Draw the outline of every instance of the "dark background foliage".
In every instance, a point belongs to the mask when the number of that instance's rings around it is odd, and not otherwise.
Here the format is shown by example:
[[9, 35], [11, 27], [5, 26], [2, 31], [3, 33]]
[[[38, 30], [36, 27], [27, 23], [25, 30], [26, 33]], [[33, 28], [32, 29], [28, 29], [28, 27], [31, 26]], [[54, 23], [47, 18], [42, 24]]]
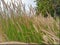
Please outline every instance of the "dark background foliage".
[[60, 16], [60, 0], [36, 0], [36, 6], [37, 4], [36, 10], [37, 14], [42, 13], [44, 17], [45, 16], [46, 18], [47, 15], [47, 11], [50, 15], [51, 13], [51, 15], [53, 18], [55, 14], [56, 17], [56, 15]]

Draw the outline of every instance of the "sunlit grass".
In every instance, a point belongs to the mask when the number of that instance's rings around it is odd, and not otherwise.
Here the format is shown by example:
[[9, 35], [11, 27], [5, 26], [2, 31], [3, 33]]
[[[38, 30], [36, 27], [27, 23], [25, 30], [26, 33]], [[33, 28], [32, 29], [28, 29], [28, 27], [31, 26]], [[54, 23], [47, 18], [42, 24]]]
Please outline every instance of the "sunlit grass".
[[[42, 16], [41, 15], [38, 15], [38, 16], [32, 15], [32, 16], [28, 16], [29, 14], [27, 15], [26, 12], [24, 12], [24, 10], [22, 11], [17, 9], [21, 9], [18, 6], [16, 11], [18, 11], [18, 12], [14, 12], [15, 10], [11, 10], [11, 8], [9, 8], [9, 6], [7, 5], [8, 8], [4, 8], [7, 9], [7, 10], [5, 10], [5, 12], [4, 12], [1, 10], [1, 12], [0, 12], [0, 33], [2, 31], [3, 32], [5, 38], [4, 39], [5, 39], [5, 41], [9, 42], [8, 41], [26, 42], [25, 43], [39, 43], [42, 44], [45, 43], [45, 44], [58, 44], [60, 39], [60, 32], [59, 31], [60, 31], [60, 29], [59, 29], [59, 18], [57, 18], [57, 20], [53, 19], [53, 17], [49, 16], [47, 18], [45, 18]], [[8, 11], [8, 8], [10, 9], [11, 12], [9, 12], [10, 13], [10, 17], [9, 14], [6, 13], [6, 11]], [[17, 13], [20, 12], [20, 13]], [[3, 4], [4, 5], [4, 3]], [[12, 5], [13, 5], [13, 4]], [[19, 5], [18, 5], [19, 6]], [[14, 8], [13, 8], [14, 9]], [[22, 12], [22, 13], [21, 13]]]

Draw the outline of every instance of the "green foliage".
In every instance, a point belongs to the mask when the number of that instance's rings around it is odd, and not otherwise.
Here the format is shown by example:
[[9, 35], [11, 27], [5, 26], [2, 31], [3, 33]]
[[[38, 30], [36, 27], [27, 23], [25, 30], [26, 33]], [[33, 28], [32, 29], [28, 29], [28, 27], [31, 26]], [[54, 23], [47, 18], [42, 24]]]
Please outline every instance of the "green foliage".
[[[37, 14], [42, 13], [44, 16], [47, 15], [47, 12], [51, 14], [52, 17], [54, 17], [54, 15], [55, 11], [59, 13], [60, 13], [60, 11], [57, 11], [60, 10], [60, 9], [59, 10], [58, 7], [57, 6], [59, 5], [60, 8], [60, 1], [60, 0], [36, 0], [37, 5], [36, 3], [37, 7], [36, 8], [37, 11]], [[55, 9], [58, 9], [58, 10], [57, 10]]]

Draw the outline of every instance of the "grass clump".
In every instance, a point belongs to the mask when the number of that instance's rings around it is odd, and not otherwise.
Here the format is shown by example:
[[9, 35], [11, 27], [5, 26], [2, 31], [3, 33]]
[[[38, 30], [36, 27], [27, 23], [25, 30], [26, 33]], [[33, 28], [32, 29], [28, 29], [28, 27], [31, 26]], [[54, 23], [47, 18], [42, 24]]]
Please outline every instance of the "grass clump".
[[[20, 3], [16, 6], [15, 3], [11, 2], [13, 8], [10, 7], [11, 5], [6, 4], [4, 1], [1, 1], [3, 5], [3, 9], [6, 9], [6, 10], [1, 10], [1, 12], [0, 12], [0, 31], [3, 32], [5, 38], [4, 39], [5, 39], [5, 41], [9, 42], [8, 41], [18, 41], [18, 42], [25, 42], [25, 43], [39, 43], [39, 44], [59, 44], [59, 41], [60, 41], [60, 32], [59, 31], [60, 31], [60, 29], [59, 29], [59, 18], [57, 18], [57, 21], [55, 20], [50, 16], [47, 17], [47, 18], [45, 18], [43, 16], [39, 15], [38, 16], [32, 15], [31, 17], [29, 14], [26, 13], [24, 7], [22, 6], [24, 10], [18, 10], [18, 9], [21, 9], [21, 7], [19, 7], [19, 5], [21, 6], [22, 5], [22, 3], [21, 4]], [[1, 29], [2, 26], [2, 29]], [[14, 8], [14, 7], [16, 7]], [[8, 11], [6, 12], [6, 11]], [[19, 13], [19, 12], [21, 12]], [[15, 5], [15, 6], [14, 5]], [[16, 9], [15, 8], [16, 8]], [[15, 10], [14, 10], [15, 9]], [[31, 11], [31, 10], [30, 10]], [[33, 14], [34, 14], [34, 13]], [[49, 14], [48, 14], [49, 15]], [[29, 16], [28, 15], [29, 15]], [[2, 35], [2, 34], [1, 34]]]

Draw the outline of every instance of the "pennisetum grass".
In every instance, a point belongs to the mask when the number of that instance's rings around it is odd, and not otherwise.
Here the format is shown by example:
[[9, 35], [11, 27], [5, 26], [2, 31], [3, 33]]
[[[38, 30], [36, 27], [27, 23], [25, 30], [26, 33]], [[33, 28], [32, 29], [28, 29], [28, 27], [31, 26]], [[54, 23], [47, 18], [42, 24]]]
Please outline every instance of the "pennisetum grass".
[[[46, 44], [59, 44], [60, 38], [60, 34], [59, 30], [60, 32], [59, 25], [59, 20], [57, 17], [57, 20], [54, 20], [50, 15], [49, 17], [49, 13], [47, 18], [44, 18], [41, 14], [37, 16], [35, 15], [33, 10], [31, 6], [30, 9], [30, 13], [28, 14], [27, 14], [23, 4], [21, 1], [17, 2], [11, 2], [9, 6], [7, 3], [6, 4], [4, 0], [1, 0], [0, 5], [2, 1], [2, 3], [3, 7], [0, 6], [0, 10], [1, 8], [0, 13], [0, 35], [5, 35], [1, 37], [4, 37], [4, 41], [1, 42], [15, 41], [29, 43], [33, 43]], [[32, 16], [29, 15], [31, 14]]]

